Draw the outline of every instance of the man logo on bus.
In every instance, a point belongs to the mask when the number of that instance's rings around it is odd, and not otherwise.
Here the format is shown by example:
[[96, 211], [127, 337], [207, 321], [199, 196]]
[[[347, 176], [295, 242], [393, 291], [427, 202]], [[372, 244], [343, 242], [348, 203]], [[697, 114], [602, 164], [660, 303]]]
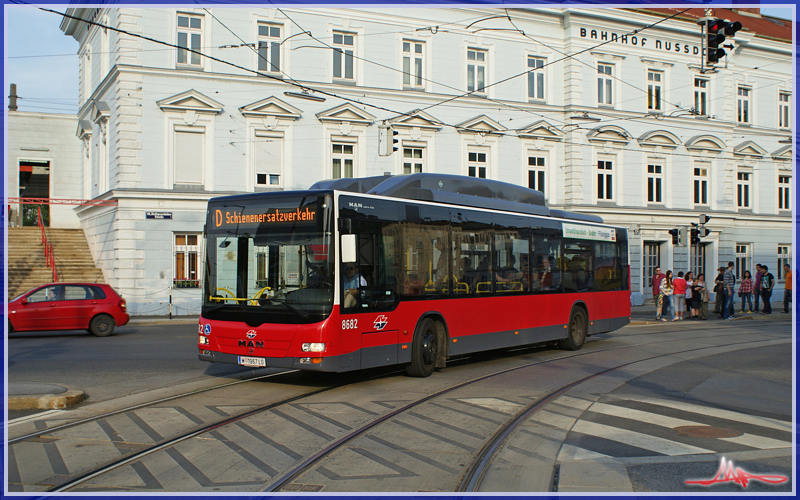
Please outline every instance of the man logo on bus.
[[255, 338], [257, 334], [255, 330], [250, 330], [246, 333], [246, 337], [249, 339], [251, 339]]
[[388, 318], [387, 317], [383, 315], [379, 315], [375, 320], [373, 324], [373, 325], [376, 330], [380, 330], [384, 329], [388, 322]]

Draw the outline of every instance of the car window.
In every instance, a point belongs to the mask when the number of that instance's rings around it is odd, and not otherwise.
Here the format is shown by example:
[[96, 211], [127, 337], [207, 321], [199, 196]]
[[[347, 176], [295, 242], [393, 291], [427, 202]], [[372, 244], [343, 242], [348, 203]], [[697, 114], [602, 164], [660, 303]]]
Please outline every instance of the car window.
[[62, 286], [51, 286], [40, 289], [28, 296], [28, 302], [41, 302], [58, 300], [62, 300], [62, 296], [60, 293], [62, 289]]
[[76, 285], [66, 285], [65, 288], [64, 300], [82, 300], [91, 299], [92, 297], [89, 287], [80, 286]]
[[93, 286], [90, 287], [90, 289], [94, 299], [105, 299], [106, 297], [105, 293], [101, 287]]

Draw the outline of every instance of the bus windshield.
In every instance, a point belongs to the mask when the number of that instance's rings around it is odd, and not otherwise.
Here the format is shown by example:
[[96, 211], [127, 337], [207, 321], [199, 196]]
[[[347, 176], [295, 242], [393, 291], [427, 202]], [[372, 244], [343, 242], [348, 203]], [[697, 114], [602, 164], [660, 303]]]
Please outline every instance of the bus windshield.
[[209, 319], [243, 321], [252, 326], [267, 323], [307, 323], [319, 321], [331, 313], [333, 298], [333, 271], [330, 196], [284, 198], [265, 195], [248, 199], [237, 197], [209, 203], [206, 244], [206, 267], [203, 308], [203, 316]]

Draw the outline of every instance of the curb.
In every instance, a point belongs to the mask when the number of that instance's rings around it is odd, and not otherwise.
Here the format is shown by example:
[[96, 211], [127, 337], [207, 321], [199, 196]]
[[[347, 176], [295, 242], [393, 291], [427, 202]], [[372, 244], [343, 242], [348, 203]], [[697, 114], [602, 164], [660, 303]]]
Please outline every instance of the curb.
[[8, 396], [8, 410], [14, 410], [51, 409], [64, 409], [76, 405], [84, 400], [85, 395], [83, 391], [73, 390], [67, 390], [66, 392], [54, 395], [32, 395]]

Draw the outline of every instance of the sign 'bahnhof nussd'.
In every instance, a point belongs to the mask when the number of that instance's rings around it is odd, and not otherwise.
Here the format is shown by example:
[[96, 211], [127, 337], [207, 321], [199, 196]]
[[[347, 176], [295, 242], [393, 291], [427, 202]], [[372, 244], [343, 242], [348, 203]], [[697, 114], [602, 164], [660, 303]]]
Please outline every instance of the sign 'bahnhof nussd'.
[[[620, 34], [612, 32], [594, 29], [580, 28], [579, 30], [581, 38], [588, 38], [593, 40], [608, 41], [619, 44], [636, 46], [658, 50], [695, 55], [699, 55], [701, 50], [700, 46], [684, 43], [664, 40], [656, 38], [632, 35], [628, 33], [624, 34]], [[700, 37], [698, 29], [698, 39]]]

